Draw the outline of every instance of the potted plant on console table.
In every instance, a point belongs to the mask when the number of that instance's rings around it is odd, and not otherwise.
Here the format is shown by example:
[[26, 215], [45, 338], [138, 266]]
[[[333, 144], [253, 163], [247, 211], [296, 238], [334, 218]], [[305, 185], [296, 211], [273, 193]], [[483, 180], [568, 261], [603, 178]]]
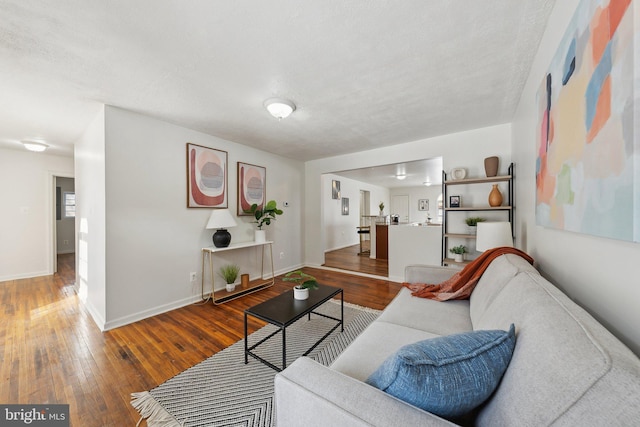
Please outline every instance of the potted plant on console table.
[[248, 211], [254, 216], [259, 229], [255, 231], [255, 242], [266, 242], [266, 230], [262, 230], [263, 225], [270, 225], [272, 221], [276, 221], [276, 215], [282, 215], [283, 211], [277, 208], [277, 202], [273, 200], [268, 201], [261, 210], [257, 204], [253, 204]]
[[298, 270], [287, 273], [283, 279], [283, 281], [293, 282], [297, 284], [294, 287], [294, 298], [300, 300], [304, 300], [308, 299], [309, 293], [309, 289], [318, 289], [318, 284], [316, 278], [299, 270]]

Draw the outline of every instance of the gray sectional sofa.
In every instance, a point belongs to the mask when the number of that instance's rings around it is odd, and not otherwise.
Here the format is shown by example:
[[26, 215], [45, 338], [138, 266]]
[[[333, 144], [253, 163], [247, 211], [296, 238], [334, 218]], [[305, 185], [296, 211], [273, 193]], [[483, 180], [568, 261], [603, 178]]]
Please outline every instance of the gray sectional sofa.
[[[508, 254], [495, 259], [483, 275], [469, 300], [440, 302], [414, 297], [404, 287], [378, 318], [327, 368], [307, 358], [300, 358], [275, 377], [276, 426], [420, 426], [455, 425], [449, 421], [413, 406], [365, 383], [366, 379], [390, 356], [404, 345], [426, 339], [475, 330], [508, 330], [512, 322], [516, 328], [516, 345], [509, 365], [493, 395], [471, 415], [469, 423], [481, 426], [640, 426], [640, 359], [584, 310], [538, 273], [536, 269], [519, 256]], [[449, 277], [455, 270], [437, 267], [411, 266], [406, 270], [407, 282], [438, 283]]]

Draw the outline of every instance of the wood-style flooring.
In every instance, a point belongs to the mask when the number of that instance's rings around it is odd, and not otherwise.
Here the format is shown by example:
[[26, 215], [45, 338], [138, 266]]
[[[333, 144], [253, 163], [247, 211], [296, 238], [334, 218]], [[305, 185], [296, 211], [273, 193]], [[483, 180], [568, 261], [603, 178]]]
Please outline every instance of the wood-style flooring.
[[[0, 402], [4, 404], [30, 404], [65, 403], [70, 405], [71, 427], [134, 426], [139, 419], [138, 413], [130, 406], [130, 393], [150, 389], [243, 338], [243, 310], [289, 289], [291, 285], [278, 279], [273, 287], [221, 305], [191, 305], [103, 333], [97, 327], [79, 299], [74, 286], [75, 276], [73, 255], [60, 255], [57, 275], [2, 282], [0, 288], [2, 319], [0, 323]], [[316, 276], [321, 283], [344, 288], [344, 301], [377, 309], [383, 309], [400, 289], [401, 284], [319, 269], [305, 268], [305, 272]], [[250, 333], [264, 324], [251, 318]]]
[[360, 245], [355, 245], [325, 253], [325, 262], [322, 266], [345, 270], [359, 272], [384, 277], [388, 277], [388, 260], [376, 259], [372, 259], [367, 255], [358, 255], [360, 249]]

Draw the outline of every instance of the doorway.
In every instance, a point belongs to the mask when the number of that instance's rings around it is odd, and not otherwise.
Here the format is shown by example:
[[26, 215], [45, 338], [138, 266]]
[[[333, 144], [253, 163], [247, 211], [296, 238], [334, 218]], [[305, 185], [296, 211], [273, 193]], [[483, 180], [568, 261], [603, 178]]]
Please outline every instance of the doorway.
[[54, 272], [58, 272], [60, 262], [67, 264], [71, 263], [75, 264], [76, 241], [75, 222], [76, 203], [75, 202], [75, 179], [72, 177], [60, 176], [54, 176], [54, 198], [55, 202], [53, 236]]

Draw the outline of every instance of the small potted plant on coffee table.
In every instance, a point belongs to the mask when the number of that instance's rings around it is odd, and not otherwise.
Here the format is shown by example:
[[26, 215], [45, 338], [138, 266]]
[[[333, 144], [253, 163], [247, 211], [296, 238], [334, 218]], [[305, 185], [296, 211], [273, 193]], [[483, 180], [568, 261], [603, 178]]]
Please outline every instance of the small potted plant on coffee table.
[[309, 295], [309, 289], [318, 289], [318, 284], [316, 278], [299, 270], [298, 270], [287, 273], [283, 279], [283, 281], [292, 282], [296, 283], [296, 286], [294, 286], [294, 298], [300, 300], [306, 300]]
[[220, 268], [220, 275], [225, 279], [226, 285], [226, 291], [231, 292], [235, 290], [235, 286], [234, 282], [235, 282], [238, 276], [240, 269], [240, 267], [234, 264], [228, 264], [230, 265], [225, 265]]
[[455, 246], [449, 249], [450, 252], [454, 254], [454, 261], [457, 262], [463, 262], [464, 260], [464, 255], [467, 251], [465, 246], [461, 245], [457, 246]]

